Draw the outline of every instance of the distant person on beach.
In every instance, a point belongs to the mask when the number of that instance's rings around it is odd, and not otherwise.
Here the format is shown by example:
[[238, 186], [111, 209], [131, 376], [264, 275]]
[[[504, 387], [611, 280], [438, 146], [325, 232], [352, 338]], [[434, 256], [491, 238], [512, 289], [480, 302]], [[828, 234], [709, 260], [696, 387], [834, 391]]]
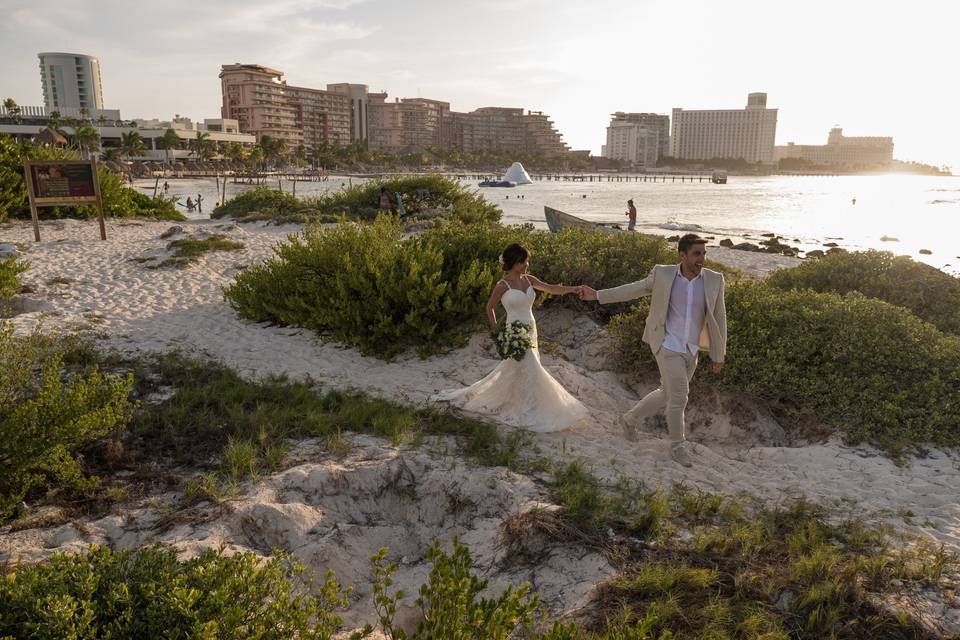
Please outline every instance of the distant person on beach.
[[196, 200], [196, 207], [198, 211], [198, 212], [202, 213], [202, 198], [201, 194], [198, 194]]
[[194, 204], [191, 198], [191, 197], [188, 196], [186, 202], [186, 207], [187, 211], [193, 211], [194, 209]]
[[690, 384], [697, 366], [699, 350], [708, 350], [714, 374], [719, 374], [723, 368], [727, 339], [723, 274], [703, 267], [706, 254], [706, 240], [694, 234], [685, 234], [678, 241], [679, 265], [656, 265], [645, 279], [615, 288], [597, 291], [586, 285], [580, 287], [581, 300], [596, 300], [603, 304], [628, 301], [650, 295], [651, 302], [642, 338], [651, 348], [659, 369], [661, 382], [659, 388], [648, 394], [633, 408], [617, 419], [628, 439], [634, 439], [639, 421], [665, 410], [671, 446], [670, 457], [685, 468], [692, 466], [692, 448], [686, 439], [685, 414]]
[[637, 212], [632, 199], [627, 200], [628, 207], [628, 211], [624, 214], [629, 218], [628, 230], [632, 231], [635, 229], [636, 223]]
[[378, 206], [379, 210], [383, 211], [396, 212], [396, 206], [390, 193], [386, 187], [381, 187], [379, 197], [379, 202]]
[[169, 191], [169, 183], [166, 181], [165, 180], [163, 188], [165, 193]]

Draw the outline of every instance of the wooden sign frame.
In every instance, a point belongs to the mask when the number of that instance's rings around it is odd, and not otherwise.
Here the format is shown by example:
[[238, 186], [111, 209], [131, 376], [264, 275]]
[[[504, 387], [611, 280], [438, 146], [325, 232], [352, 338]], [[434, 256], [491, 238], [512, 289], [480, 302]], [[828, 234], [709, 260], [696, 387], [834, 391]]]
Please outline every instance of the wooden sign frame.
[[[35, 241], [40, 242], [39, 220], [37, 208], [41, 207], [60, 206], [73, 206], [85, 204], [93, 204], [97, 208], [101, 240], [106, 240], [105, 222], [96, 160], [55, 160], [51, 161], [37, 160], [26, 160], [24, 164], [24, 175], [27, 188], [35, 238]], [[77, 166], [85, 165], [90, 167], [92, 177], [93, 195], [71, 196], [41, 197], [36, 193], [33, 167], [38, 166], [58, 167], [65, 166]]]

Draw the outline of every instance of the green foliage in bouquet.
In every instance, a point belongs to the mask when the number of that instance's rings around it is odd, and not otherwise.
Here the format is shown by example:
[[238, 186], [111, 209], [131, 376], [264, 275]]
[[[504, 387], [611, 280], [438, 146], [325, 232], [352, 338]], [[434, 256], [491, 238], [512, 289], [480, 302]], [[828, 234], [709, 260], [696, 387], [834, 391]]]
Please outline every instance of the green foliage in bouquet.
[[[905, 309], [855, 293], [844, 296], [807, 290], [785, 292], [762, 283], [738, 283], [727, 288], [727, 306], [729, 339], [726, 366], [718, 384], [732, 391], [747, 393], [771, 402], [788, 422], [795, 424], [822, 424], [841, 429], [849, 442], [872, 441], [894, 456], [928, 442], [949, 447], [960, 445], [960, 337], [945, 334]], [[638, 373], [652, 371], [653, 360], [648, 347], [639, 343], [647, 310], [643, 305], [633, 311], [610, 324], [624, 365]]]
[[942, 331], [960, 335], [960, 279], [931, 266], [913, 260], [906, 256], [895, 256], [891, 252], [871, 251], [834, 253], [815, 260], [808, 260], [798, 267], [776, 271], [766, 280], [770, 285], [783, 290], [804, 289], [842, 294], [855, 292], [909, 309], [918, 317], [936, 326]]
[[129, 397], [133, 382], [131, 376], [113, 376], [101, 374], [95, 366], [82, 374], [64, 375], [64, 356], [70, 342], [43, 335], [14, 336], [11, 328], [3, 325], [0, 329], [0, 469], [0, 519], [9, 515], [15, 505], [32, 491], [47, 488], [65, 492], [83, 492], [96, 486], [97, 480], [84, 475], [74, 455], [79, 448], [124, 426], [132, 413]]
[[530, 326], [520, 321], [515, 321], [508, 323], [502, 322], [497, 325], [491, 333], [492, 338], [498, 354], [501, 359], [513, 359], [517, 361], [521, 361], [529, 349], [533, 346]]

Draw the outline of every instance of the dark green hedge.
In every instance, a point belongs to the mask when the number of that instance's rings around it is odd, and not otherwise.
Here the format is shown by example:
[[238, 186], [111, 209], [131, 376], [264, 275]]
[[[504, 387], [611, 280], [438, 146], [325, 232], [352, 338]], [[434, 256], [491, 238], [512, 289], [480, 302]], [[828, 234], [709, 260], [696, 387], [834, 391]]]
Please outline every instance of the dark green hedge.
[[[373, 355], [388, 358], [412, 346], [424, 354], [465, 342], [473, 327], [484, 320], [484, 305], [496, 280], [503, 276], [498, 261], [501, 250], [511, 242], [525, 242], [533, 252], [531, 271], [545, 281], [610, 287], [644, 277], [656, 263], [675, 261], [675, 253], [661, 240], [634, 234], [610, 235], [575, 231], [553, 234], [528, 227], [505, 227], [498, 224], [463, 224], [453, 221], [437, 224], [419, 236], [404, 240], [400, 223], [386, 216], [371, 224], [313, 228], [275, 248], [276, 256], [261, 264], [245, 269], [224, 292], [233, 308], [244, 318], [306, 327]], [[582, 305], [574, 296], [565, 296], [563, 304]]]
[[913, 260], [906, 256], [895, 256], [889, 252], [871, 250], [866, 252], [834, 253], [815, 260], [808, 260], [798, 267], [776, 271], [767, 279], [770, 285], [783, 290], [803, 289], [844, 294], [855, 291], [911, 310], [914, 314], [946, 332], [960, 335], [960, 279], [933, 267]]
[[341, 219], [373, 221], [379, 213], [379, 196], [381, 187], [386, 187], [391, 194], [401, 193], [405, 210], [411, 219], [450, 218], [467, 223], [500, 221], [502, 211], [477, 193], [453, 179], [437, 175], [417, 175], [411, 176], [368, 180], [340, 191], [334, 191], [318, 196], [297, 198], [288, 192], [281, 192], [262, 187], [242, 193], [214, 211], [212, 217], [217, 218], [229, 216], [242, 220], [270, 220], [278, 223], [311, 221], [330, 222]]

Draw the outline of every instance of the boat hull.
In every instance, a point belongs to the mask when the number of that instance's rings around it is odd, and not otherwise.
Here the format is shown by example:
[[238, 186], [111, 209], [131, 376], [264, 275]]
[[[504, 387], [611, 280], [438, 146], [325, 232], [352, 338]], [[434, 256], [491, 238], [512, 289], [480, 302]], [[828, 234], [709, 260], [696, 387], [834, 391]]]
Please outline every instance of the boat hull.
[[606, 225], [599, 223], [588, 221], [544, 205], [544, 212], [548, 227], [551, 232], [559, 232], [565, 229], [577, 229], [589, 231], [600, 231], [611, 234], [621, 232], [621, 229], [613, 225]]

